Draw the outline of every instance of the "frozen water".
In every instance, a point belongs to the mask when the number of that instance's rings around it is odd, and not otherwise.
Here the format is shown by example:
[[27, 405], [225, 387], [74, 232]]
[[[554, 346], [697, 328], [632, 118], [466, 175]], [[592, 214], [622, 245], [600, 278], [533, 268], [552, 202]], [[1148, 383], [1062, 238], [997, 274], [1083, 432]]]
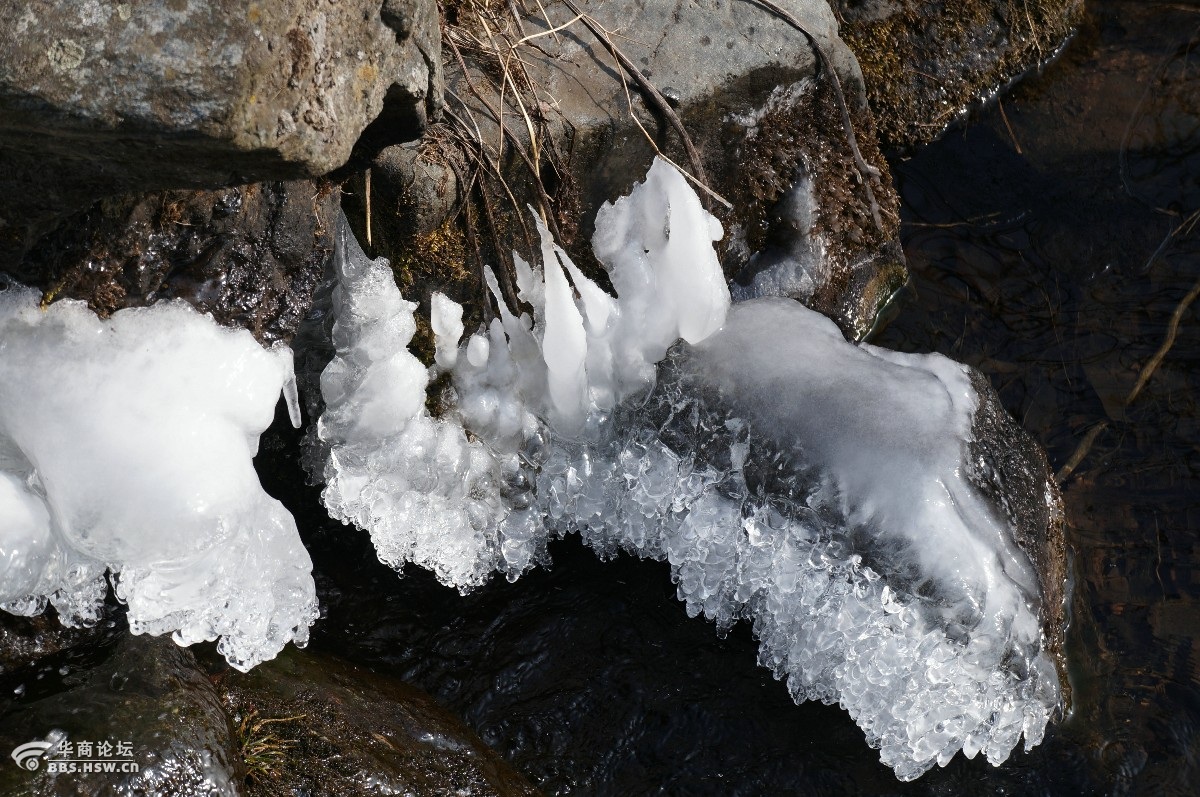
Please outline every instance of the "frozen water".
[[68, 625], [94, 622], [106, 591], [105, 570], [111, 571], [117, 596], [128, 604], [130, 628], [136, 633], [172, 634], [180, 644], [219, 639], [219, 648], [234, 666], [245, 669], [273, 656], [289, 641], [304, 643], [316, 612], [310, 561], [287, 510], [263, 492], [252, 464], [260, 433], [271, 423], [281, 390], [295, 401], [290, 350], [264, 350], [248, 332], [224, 329], [180, 302], [122, 311], [103, 321], [79, 302], [61, 301], [41, 311], [37, 292], [12, 286], [0, 294], [0, 600], [10, 612], [39, 613], [50, 600]]
[[451, 300], [443, 294], [436, 292], [431, 295], [431, 327], [435, 337], [435, 361], [440, 368], [451, 369], [456, 364], [458, 352], [458, 344], [464, 332], [464, 325], [462, 319], [463, 310], [462, 306]]
[[[585, 278], [542, 227], [542, 268], [515, 259], [518, 290], [533, 316], [506, 307], [490, 271], [486, 275], [500, 314], [447, 355], [453, 327], [438, 320], [438, 366], [451, 371], [457, 401], [436, 420], [423, 408], [427, 374], [407, 350], [414, 306], [401, 300], [385, 261], [368, 261], [343, 232], [334, 338], [339, 354], [321, 379], [328, 410], [319, 431], [332, 450], [326, 469], [326, 500], [335, 515], [369, 530], [383, 560], [398, 568], [411, 561], [432, 568], [444, 582], [469, 589], [498, 569], [512, 578], [543, 558], [548, 535], [577, 532], [604, 557], [622, 550], [670, 562], [681, 600], [725, 629], [741, 618], [751, 621], [760, 642], [760, 661], [787, 682], [795, 699], [840, 703], [900, 778], [910, 779], [959, 752], [1003, 762], [1023, 734], [1027, 747], [1038, 743], [1060, 694], [1042, 637], [1037, 576], [1003, 520], [962, 475], [977, 400], [965, 368], [939, 356], [904, 355], [846, 342], [831, 322], [789, 300], [758, 299], [732, 306], [712, 244], [722, 233], [676, 170], [657, 161], [642, 185], [598, 215], [593, 248], [618, 294], [611, 297]], [[437, 318], [460, 317], [443, 304]]]
[[[465, 589], [481, 584], [496, 570], [518, 573], [529, 567], [545, 540], [529, 543], [539, 525], [531, 513], [506, 500], [506, 481], [515, 478], [520, 470], [515, 450], [503, 457], [467, 435], [462, 425], [429, 416], [425, 402], [429, 373], [407, 347], [416, 329], [413, 313], [416, 305], [401, 298], [386, 260], [368, 260], [341, 220], [335, 264], [337, 283], [332, 295], [334, 356], [319, 378], [326, 407], [317, 424], [317, 435], [325, 450], [323, 501], [333, 517], [369, 531], [381, 561], [399, 569], [408, 561], [430, 569], [443, 583]], [[486, 338], [474, 337], [462, 357], [449, 355], [450, 348], [457, 351], [457, 337], [447, 345], [446, 336], [461, 328], [461, 309], [443, 296], [435, 301], [437, 344], [443, 362], [459, 361], [460, 365], [490, 360]], [[496, 417], [500, 408], [483, 387], [475, 397], [478, 412], [511, 426], [514, 436], [533, 429], [533, 419]], [[511, 401], [502, 410], [513, 413]]]

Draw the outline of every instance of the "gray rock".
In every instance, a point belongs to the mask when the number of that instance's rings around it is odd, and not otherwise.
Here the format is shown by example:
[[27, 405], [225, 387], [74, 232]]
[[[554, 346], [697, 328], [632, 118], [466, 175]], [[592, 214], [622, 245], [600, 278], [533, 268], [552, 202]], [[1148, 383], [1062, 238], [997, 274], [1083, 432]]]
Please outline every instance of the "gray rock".
[[334, 185], [306, 181], [255, 184], [211, 191], [172, 191], [112, 197], [67, 220], [60, 229], [43, 238], [37, 248], [7, 274], [21, 283], [41, 288], [47, 302], [67, 297], [84, 300], [102, 317], [125, 307], [143, 306], [162, 299], [181, 298], [225, 325], [247, 328], [264, 344], [289, 340], [308, 311], [311, 298], [333, 246], [339, 191]]
[[1032, 436], [1008, 414], [986, 376], [971, 368], [971, 382], [980, 401], [973, 417], [972, 435], [966, 459], [968, 479], [992, 504], [999, 516], [1006, 519], [1012, 536], [1031, 561], [1039, 576], [1042, 600], [1040, 613], [1048, 651], [1054, 660], [1059, 676], [1065, 709], [1070, 707], [1071, 687], [1066, 667], [1065, 642], [1067, 607], [1068, 560], [1065, 533], [1065, 513], [1062, 495], [1051, 471], [1045, 452]]
[[102, 196], [174, 188], [209, 188], [249, 182], [319, 176], [344, 164], [363, 132], [379, 117], [372, 138], [392, 142], [415, 139], [438, 110], [441, 94], [437, 11], [433, 0], [389, 0], [386, 6], [378, 0], [278, 0], [268, 3], [246, 3], [236, 0], [109, 3], [96, 0], [37, 0], [0, 5], [0, 24], [10, 37], [0, 56], [0, 204], [0, 254], [21, 253], [66, 210], [76, 210]]
[[[206, 797], [239, 794], [232, 730], [212, 683], [198, 670], [192, 653], [164, 638], [126, 636], [106, 650], [93, 652], [102, 660], [77, 668], [69, 666], [50, 674], [54, 683], [36, 681], [24, 694], [0, 708], [0, 750], [6, 755], [17, 746], [36, 740], [66, 741], [72, 744], [72, 755], [50, 753], [39, 760], [36, 769], [21, 769], [8, 759], [0, 770], [0, 794], [27, 797], [98, 797], [110, 795], [171, 795], [175, 797]], [[137, 772], [84, 772], [79, 762], [76, 772], [50, 772], [54, 758], [103, 759], [136, 765]], [[95, 748], [102, 741], [114, 746], [107, 756]], [[91, 753], [80, 753], [79, 743], [91, 743]], [[118, 744], [129, 744], [128, 755], [116, 750]]]
[[333, 795], [351, 797], [385, 794], [440, 795], [472, 794], [481, 797], [531, 797], [539, 793], [468, 728], [426, 694], [401, 681], [367, 671], [329, 656], [288, 648], [277, 658], [245, 674], [227, 670], [216, 679], [222, 698], [236, 722], [247, 775], [247, 792], [251, 797], [285, 794]]
[[[1063, 500], [1043, 449], [1029, 433], [1008, 414], [987, 377], [971, 367], [968, 375], [977, 400], [962, 454], [965, 476], [1028, 558], [1037, 576], [1040, 599], [1038, 610], [1045, 647], [1057, 667], [1064, 705], [1069, 707], [1070, 687], [1064, 650], [1066, 629], [1068, 562], [1065, 535]], [[754, 426], [752, 411], [748, 433], [724, 424], [731, 414], [742, 418], [760, 396], [748, 387], [750, 371], [729, 366], [734, 377], [717, 378], [704, 355], [704, 342], [697, 347], [677, 346], [659, 373], [659, 383], [646, 406], [651, 418], [660, 425], [659, 437], [678, 454], [693, 456], [698, 467], [708, 466], [727, 473], [733, 471], [731, 452], [743, 441], [749, 446], [743, 470], [752, 495], [770, 495], [803, 503], [814, 510], [823, 523], [844, 524], [845, 518], [836, 508], [843, 499], [821, 499], [822, 476], [805, 457], [803, 440], [778, 437], [775, 425]], [[905, 567], [895, 568], [894, 553], [877, 546], [871, 528], [840, 526], [852, 546], [894, 588], [910, 591], [925, 577]], [[819, 417], [836, 425], [838, 413], [825, 412]], [[697, 396], [692, 407], [682, 403], [681, 396]], [[742, 392], [730, 394], [725, 392], [729, 384], [737, 384]], [[728, 327], [709, 341], [728, 333]]]
[[[753, 253], [774, 245], [797, 277], [779, 289], [829, 314], [852, 335], [861, 336], [871, 325], [877, 310], [906, 277], [897, 237], [897, 201], [875, 142], [856, 60], [837, 36], [836, 22], [826, 0], [783, 0], [780, 4], [809, 30], [827, 53], [844, 90], [865, 159], [885, 173], [875, 189], [882, 222], [876, 227], [856, 170], [828, 76], [821, 71], [811, 42], [787, 22], [750, 0], [700, 0], [690, 3], [604, 2], [579, 3], [646, 79], [662, 90], [693, 138], [711, 187], [734, 204], [733, 211], [712, 204], [728, 231], [722, 252], [727, 274], [748, 284], [771, 263], [750, 260]], [[627, 192], [644, 175], [658, 147], [685, 169], [690, 163], [673, 128], [601, 41], [579, 20], [553, 33], [547, 32], [574, 19], [572, 8], [559, 0], [519, 20], [491, 19], [486, 27], [462, 11], [449, 19], [459, 52], [447, 47], [447, 118], [421, 150], [425, 161], [466, 176], [489, 160], [473, 190], [476, 236], [418, 229], [384, 242], [375, 253], [417, 261], [415, 283], [428, 283], [445, 270], [445, 253], [481, 251], [485, 262], [502, 261], [514, 243], [527, 250], [531, 231], [524, 203], [546, 204], [531, 175], [536, 168], [550, 200], [550, 227], [587, 272], [600, 274], [588, 247], [598, 206]], [[815, 186], [815, 222], [799, 229], [783, 202], [800, 178]], [[505, 87], [505, 132], [501, 133], [491, 109], [500, 107], [501, 59], [512, 42], [525, 38], [516, 48], [525, 68]], [[478, 302], [480, 283], [476, 268], [468, 268], [449, 292], [455, 299]], [[375, 219], [408, 200], [375, 187]], [[800, 263], [788, 250], [797, 237], [809, 238], [807, 250], [821, 252], [819, 261]], [[351, 205], [348, 214], [362, 240], [364, 211]], [[533, 157], [528, 125], [537, 131], [539, 158]], [[523, 109], [514, 102], [513, 86], [522, 87]], [[512, 143], [530, 153], [528, 160], [513, 153]], [[507, 188], [490, 177], [496, 170], [505, 177]], [[505, 155], [499, 156], [501, 139], [507, 139]], [[493, 33], [507, 26], [508, 38]]]
[[877, 120], [881, 139], [891, 146], [907, 147], [932, 141], [973, 106], [992, 97], [1009, 82], [1050, 59], [1060, 49], [1082, 17], [1084, 0], [1024, 0], [1020, 4], [1002, 0], [963, 0], [954, 4], [935, 0], [831, 0], [842, 24], [841, 33], [862, 66], [868, 97]]

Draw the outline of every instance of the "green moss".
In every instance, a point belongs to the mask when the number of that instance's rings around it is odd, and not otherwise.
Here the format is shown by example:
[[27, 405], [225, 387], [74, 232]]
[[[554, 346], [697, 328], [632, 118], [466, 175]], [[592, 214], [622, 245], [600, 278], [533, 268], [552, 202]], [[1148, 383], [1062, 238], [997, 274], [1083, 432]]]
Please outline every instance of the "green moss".
[[1082, 19], [1083, 0], [899, 0], [895, 13], [876, 20], [860, 20], [845, 12], [841, 35], [861, 64], [870, 105], [876, 115], [881, 139], [890, 146], [908, 147], [933, 140], [968, 106], [1049, 58]]
[[303, 714], [294, 716], [266, 718], [262, 717], [256, 708], [248, 708], [242, 716], [235, 731], [235, 738], [246, 776], [252, 786], [264, 787], [279, 777], [279, 772], [291, 749], [296, 743], [296, 739], [291, 737], [285, 727], [288, 723], [296, 723], [304, 718]]
[[729, 198], [736, 208], [734, 222], [744, 230], [748, 250], [759, 251], [770, 243], [773, 208], [792, 186], [798, 167], [811, 176], [819, 209], [813, 232], [824, 241], [831, 274], [806, 304], [834, 319], [848, 336], [860, 339], [869, 329], [880, 309], [908, 277], [898, 242], [899, 222], [898, 196], [891, 188], [891, 175], [879, 147], [871, 115], [865, 108], [852, 110], [852, 121], [864, 159], [882, 172], [874, 191], [883, 224], [876, 226], [865, 189], [849, 149], [841, 118], [829, 85], [819, 80], [814, 91], [806, 92], [799, 101], [764, 113], [758, 121], [756, 134], [743, 143], [738, 154], [741, 179], [733, 183]]

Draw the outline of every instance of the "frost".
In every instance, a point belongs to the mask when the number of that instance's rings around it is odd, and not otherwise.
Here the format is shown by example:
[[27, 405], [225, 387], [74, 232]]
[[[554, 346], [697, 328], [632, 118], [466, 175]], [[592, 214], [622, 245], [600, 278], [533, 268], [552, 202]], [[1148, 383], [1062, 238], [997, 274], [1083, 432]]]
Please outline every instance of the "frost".
[[50, 600], [68, 625], [94, 623], [106, 591], [105, 570], [111, 571], [117, 596], [128, 604], [130, 628], [136, 633], [171, 634], [180, 645], [219, 638], [219, 650], [240, 670], [274, 656], [290, 640], [303, 645], [316, 612], [310, 561], [287, 510], [263, 492], [251, 461], [281, 393], [292, 384], [291, 352], [284, 348], [266, 351], [246, 332], [223, 329], [184, 305], [171, 303], [121, 311], [103, 322], [81, 303], [62, 300], [41, 311], [37, 292], [13, 286], [0, 294], [0, 601], [9, 612], [39, 613]]
[[937, 355], [904, 355], [846, 342], [831, 322], [789, 300], [759, 299], [732, 305], [712, 244], [723, 232], [677, 172], [657, 161], [641, 186], [598, 214], [593, 248], [617, 293], [612, 297], [582, 275], [540, 224], [542, 268], [515, 258], [519, 296], [533, 314], [518, 313], [502, 301], [494, 274], [485, 273], [499, 316], [463, 341], [455, 341], [459, 311], [435, 299], [438, 367], [451, 373], [456, 401], [437, 419], [424, 409], [428, 373], [405, 348], [414, 331], [413, 305], [401, 299], [385, 261], [368, 261], [343, 228], [334, 301], [336, 356], [321, 378], [327, 408], [317, 430], [328, 448], [325, 501], [335, 516], [369, 530], [382, 559], [400, 570], [408, 561], [430, 568], [445, 582], [468, 590], [497, 569], [512, 578], [544, 558], [547, 537], [576, 532], [603, 557], [622, 550], [670, 562], [680, 599], [724, 630], [746, 618], [760, 641], [760, 662], [786, 680], [794, 699], [840, 703], [900, 778], [908, 780], [962, 752], [1002, 763], [1023, 734], [1027, 747], [1038, 743], [1059, 700], [1058, 678], [1043, 648], [1036, 574], [1003, 520], [962, 475], [977, 401], [965, 368]]

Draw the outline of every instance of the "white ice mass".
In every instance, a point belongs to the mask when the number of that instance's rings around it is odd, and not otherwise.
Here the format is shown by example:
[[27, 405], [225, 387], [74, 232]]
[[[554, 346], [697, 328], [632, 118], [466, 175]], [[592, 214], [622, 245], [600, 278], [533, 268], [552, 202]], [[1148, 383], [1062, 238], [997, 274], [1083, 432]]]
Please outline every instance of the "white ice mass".
[[317, 612], [311, 564], [289, 512], [264, 492], [251, 463], [262, 431], [271, 423], [281, 390], [287, 392], [298, 423], [290, 350], [264, 350], [248, 332], [225, 329], [182, 303], [160, 303], [150, 308], [123, 310], [103, 321], [80, 302], [60, 301], [42, 310], [38, 292], [12, 285], [0, 293], [0, 605], [16, 614], [36, 614], [52, 602], [65, 624], [87, 624], [95, 621], [107, 590], [106, 571], [110, 571], [117, 597], [128, 604], [128, 619], [133, 633], [171, 634], [182, 644], [213, 639], [232, 665], [244, 670], [275, 655], [289, 641], [304, 643]]
[[542, 228], [542, 268], [516, 260], [517, 286], [531, 314], [506, 306], [488, 273], [499, 317], [461, 342], [461, 313], [444, 296], [433, 299], [437, 366], [453, 375], [455, 406], [435, 419], [425, 410], [425, 390], [431, 375], [406, 348], [415, 330], [414, 305], [401, 299], [386, 261], [366, 259], [342, 224], [333, 306], [335, 356], [320, 378], [326, 410], [317, 427], [326, 450], [324, 499], [332, 515], [369, 531], [383, 561], [399, 569], [408, 561], [430, 568], [443, 582], [468, 590], [497, 570], [513, 578], [544, 558], [547, 537], [576, 532], [605, 557], [621, 550], [670, 562], [681, 600], [725, 629], [738, 619], [750, 620], [760, 641], [760, 662], [786, 681], [795, 699], [840, 703], [901, 779], [910, 779], [962, 752], [1002, 763], [1023, 734], [1027, 748], [1037, 744], [1060, 698], [1058, 680], [1041, 635], [1037, 575], [1005, 525], [966, 479], [964, 464], [977, 399], [964, 367], [938, 355], [905, 355], [847, 343], [831, 322], [790, 300], [760, 299], [732, 305], [712, 244], [723, 233], [678, 172], [657, 160], [642, 185], [598, 215], [593, 246], [617, 293], [614, 298], [586, 278]]

